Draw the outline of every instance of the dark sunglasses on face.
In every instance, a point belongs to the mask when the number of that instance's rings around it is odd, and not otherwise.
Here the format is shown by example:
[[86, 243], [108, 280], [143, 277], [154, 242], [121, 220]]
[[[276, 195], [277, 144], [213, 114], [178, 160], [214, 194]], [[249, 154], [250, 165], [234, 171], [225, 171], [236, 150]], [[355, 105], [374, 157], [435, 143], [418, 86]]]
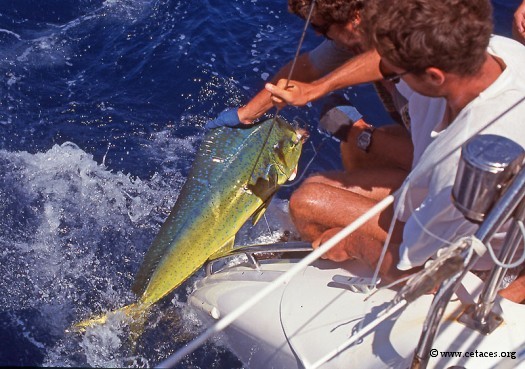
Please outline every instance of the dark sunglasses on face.
[[395, 84], [396, 84], [400, 81], [401, 77], [407, 74], [411, 73], [411, 71], [410, 70], [399, 73], [393, 73], [385, 72], [385, 69], [383, 64], [382, 59], [380, 59], [379, 64], [379, 68], [380, 72], [382, 75], [384, 80], [389, 81]]

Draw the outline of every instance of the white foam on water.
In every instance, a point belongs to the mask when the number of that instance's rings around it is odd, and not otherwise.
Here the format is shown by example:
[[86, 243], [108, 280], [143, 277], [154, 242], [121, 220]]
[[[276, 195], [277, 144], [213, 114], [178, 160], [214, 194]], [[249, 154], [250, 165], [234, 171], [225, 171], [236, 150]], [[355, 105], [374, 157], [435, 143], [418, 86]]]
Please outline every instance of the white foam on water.
[[[135, 178], [120, 172], [113, 172], [95, 161], [92, 156], [72, 143], [65, 143], [40, 153], [0, 151], [0, 167], [3, 173], [0, 183], [0, 227], [2, 231], [0, 238], [0, 276], [0, 308], [17, 316], [18, 311], [34, 310], [35, 320], [14, 319], [28, 341], [41, 349], [43, 344], [34, 336], [47, 332], [58, 339], [56, 346], [48, 350], [45, 364], [54, 366], [83, 364], [72, 353], [76, 352], [95, 366], [112, 366], [121, 367], [131, 359], [124, 351], [115, 349], [119, 342], [113, 331], [117, 325], [107, 325], [108, 331], [97, 331], [88, 337], [96, 336], [97, 343], [90, 346], [87, 336], [82, 338], [82, 344], [63, 333], [73, 322], [99, 312], [119, 307], [134, 300], [129, 288], [143, 255], [165, 216], [165, 208], [171, 206], [183, 180], [180, 174], [173, 172], [166, 177], [156, 176], [150, 179]], [[134, 359], [144, 363], [144, 358]]]
[[[33, 154], [25, 152], [8, 153], [4, 151], [0, 152], [0, 158], [5, 164], [7, 172], [3, 192], [9, 193], [1, 203], [8, 220], [13, 217], [13, 226], [16, 220], [17, 211], [23, 211], [28, 226], [6, 232], [0, 241], [9, 245], [7, 250], [15, 251], [26, 257], [35, 269], [36, 277], [44, 282], [53, 280], [72, 273], [71, 267], [81, 268], [77, 275], [89, 271], [89, 267], [98, 257], [91, 252], [95, 245], [105, 241], [107, 237], [114, 238], [123, 245], [132, 239], [127, 233], [138, 227], [146, 227], [156, 206], [155, 198], [163, 198], [164, 190], [161, 184], [144, 181], [121, 173], [113, 173], [103, 166], [94, 161], [92, 156], [71, 143], [67, 143], [60, 145], [56, 145], [46, 152]], [[11, 296], [9, 301], [18, 305], [23, 302]], [[23, 239], [16, 237], [25, 230], [29, 231]], [[46, 287], [36, 283], [31, 288]]]
[[0, 29], [0, 33], [4, 33], [14, 36], [17, 40], [21, 40], [21, 39], [20, 35], [16, 33], [6, 29]]

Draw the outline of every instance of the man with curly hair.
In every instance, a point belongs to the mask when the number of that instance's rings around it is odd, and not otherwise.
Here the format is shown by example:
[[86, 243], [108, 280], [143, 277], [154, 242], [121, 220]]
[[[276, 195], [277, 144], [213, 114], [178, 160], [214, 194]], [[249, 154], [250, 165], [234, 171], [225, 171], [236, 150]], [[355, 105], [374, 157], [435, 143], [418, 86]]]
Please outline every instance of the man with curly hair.
[[[363, 34], [361, 28], [361, 13], [366, 2], [362, 0], [315, 0], [310, 26], [319, 34], [324, 36], [325, 40], [316, 48], [299, 56], [293, 74], [292, 79], [306, 82], [313, 81], [331, 72], [353, 57], [365, 51]], [[357, 147], [358, 138], [362, 132], [372, 132], [372, 126], [365, 122], [361, 114], [351, 105], [332, 109], [319, 123], [341, 140], [341, 154], [343, 166], [346, 171], [363, 166], [387, 166], [395, 168], [399, 175], [389, 177], [385, 186], [398, 188], [410, 168], [412, 149], [410, 137], [406, 128], [398, 124], [392, 124], [380, 127], [374, 131], [374, 141], [372, 145]], [[251, 124], [266, 112], [273, 107], [270, 93], [263, 89], [244, 106], [223, 111], [218, 117], [207, 124], [207, 128], [226, 126], [234, 127], [243, 124]], [[288, 0], [288, 9], [305, 20], [308, 16], [312, 0]], [[292, 62], [288, 62], [273, 78], [273, 83], [288, 76]], [[375, 86], [384, 102], [392, 97], [382, 84]], [[397, 150], [395, 155], [384, 155], [393, 151], [388, 149], [392, 146], [392, 142], [403, 142], [395, 146]], [[388, 105], [387, 110], [400, 120], [395, 107]], [[405, 105], [404, 98], [397, 94], [398, 107]], [[390, 91], [394, 90], [392, 84]], [[342, 173], [334, 174], [338, 176]]]
[[[362, 51], [363, 39], [358, 29], [360, 22], [360, 12], [362, 8], [362, 0], [316, 0], [311, 20], [311, 26], [319, 34], [327, 38], [316, 49], [300, 55], [294, 70], [293, 78], [302, 81], [312, 81], [328, 73], [345, 62], [355, 54]], [[239, 124], [251, 124], [273, 106], [268, 92], [262, 90], [244, 106], [223, 112], [218, 118], [208, 123], [207, 127], [212, 128], [223, 125], [230, 126], [235, 126]], [[289, 10], [303, 19], [307, 17], [312, 0], [288, 0]], [[273, 80], [276, 81], [287, 76], [291, 68], [291, 61], [279, 70]]]
[[[392, 219], [397, 223], [381, 269], [381, 274], [386, 281], [417, 270], [441, 248], [463, 236], [473, 234], [478, 226], [465, 219], [451, 202], [451, 191], [458, 165], [461, 145], [479, 132], [499, 135], [510, 139], [525, 147], [525, 70], [523, 66], [525, 47], [512, 39], [492, 35], [492, 9], [489, 0], [369, 0], [363, 14], [364, 33], [370, 37], [371, 50], [347, 63], [332, 74], [310, 84], [292, 81], [286, 90], [282, 80], [276, 85], [267, 85], [276, 102], [286, 101], [298, 106], [331, 90], [348, 86], [360, 81], [369, 81], [383, 78], [402, 80], [395, 86], [408, 99], [414, 155], [412, 171], [404, 185], [408, 190], [405, 200], [397, 200], [399, 213], [395, 220], [393, 208], [388, 208], [329, 251], [324, 257], [338, 261], [357, 258], [375, 269]], [[372, 190], [352, 179], [358, 176], [369, 178], [368, 183], [373, 183], [381, 173], [375, 170], [348, 173], [348, 177], [338, 182], [309, 178], [292, 195], [290, 206], [293, 220], [304, 239], [312, 241], [316, 248], [379, 201]], [[519, 302], [525, 299], [525, 288], [504, 290], [501, 295]], [[491, 267], [490, 260], [486, 258], [475, 266], [481, 270]], [[525, 279], [523, 272], [518, 281]]]

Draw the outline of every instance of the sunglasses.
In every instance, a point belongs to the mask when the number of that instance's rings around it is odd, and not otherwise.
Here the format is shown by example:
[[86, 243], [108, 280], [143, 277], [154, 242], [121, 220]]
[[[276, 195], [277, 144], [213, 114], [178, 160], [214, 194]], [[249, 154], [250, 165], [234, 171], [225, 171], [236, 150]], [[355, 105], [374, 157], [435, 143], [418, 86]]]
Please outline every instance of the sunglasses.
[[379, 64], [379, 68], [380, 72], [383, 76], [383, 80], [389, 81], [395, 84], [396, 84], [400, 81], [401, 77], [405, 75], [414, 72], [409, 70], [399, 73], [391, 73], [385, 72], [385, 69], [383, 64], [382, 59], [380, 59]]

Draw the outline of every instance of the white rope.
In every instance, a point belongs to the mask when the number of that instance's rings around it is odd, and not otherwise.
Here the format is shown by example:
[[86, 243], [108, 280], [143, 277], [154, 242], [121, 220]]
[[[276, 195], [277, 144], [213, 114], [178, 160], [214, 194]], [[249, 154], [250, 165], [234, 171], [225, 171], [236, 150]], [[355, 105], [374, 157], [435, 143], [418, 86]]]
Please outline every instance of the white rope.
[[[373, 276], [371, 284], [375, 286], [379, 275], [380, 268], [383, 262], [387, 249], [390, 244], [392, 233], [397, 221], [398, 217], [401, 208], [402, 207], [398, 206], [394, 208], [394, 213], [386, 239], [379, 259], [375, 270]], [[395, 196], [400, 190], [400, 201], [404, 201], [408, 187], [408, 186], [402, 186], [402, 188], [394, 193]]]
[[291, 268], [243, 304], [224, 317], [197, 337], [187, 345], [158, 365], [158, 368], [171, 368], [186, 356], [194, 351], [214, 335], [222, 331], [256, 304], [271, 293], [290, 281], [292, 277], [299, 273], [310, 264], [318, 259], [324, 254], [357, 229], [393, 203], [394, 197], [389, 195], [371, 208], [364, 214], [339, 232], [326, 242], [322, 244], [319, 248], [314, 250]]
[[[496, 255], [490, 242], [487, 242], [486, 245], [485, 245], [488, 251], [491, 258], [496, 265], [502, 268], [507, 269], [515, 268], [519, 266], [524, 262], [525, 262], [525, 247], [522, 255], [518, 260], [513, 263], [506, 264], [500, 261]], [[525, 228], [522, 221], [517, 219], [517, 223], [522, 233], [522, 241], [524, 241], [525, 243]]]
[[[452, 242], [449, 241], [435, 234], [431, 231], [423, 224], [419, 218], [418, 213], [415, 209], [413, 204], [412, 197], [408, 195], [408, 203], [411, 211], [411, 215], [412, 217], [419, 226], [423, 232], [427, 234], [429, 236], [441, 242], [445, 245], [452, 245]], [[411, 186], [407, 183], [407, 187]]]

